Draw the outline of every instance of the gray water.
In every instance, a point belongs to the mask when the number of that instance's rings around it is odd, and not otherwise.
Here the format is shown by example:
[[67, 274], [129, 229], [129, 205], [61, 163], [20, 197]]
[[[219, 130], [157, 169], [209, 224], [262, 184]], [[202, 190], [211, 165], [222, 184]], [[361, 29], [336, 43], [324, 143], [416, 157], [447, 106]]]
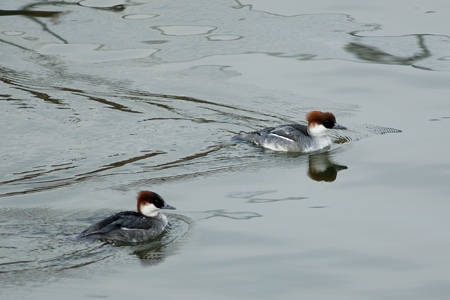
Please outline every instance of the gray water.
[[[448, 4], [441, 1], [392, 2], [326, 1], [316, 4], [293, 1], [111, 1], [107, 0], [59, 1], [8, 0], [0, 2], [0, 163], [0, 294], [3, 299], [65, 299], [143, 297], [169, 299], [447, 299], [450, 295], [450, 141], [450, 49]], [[117, 211], [134, 210], [136, 193], [143, 189], [155, 190], [178, 210], [169, 215], [170, 229], [157, 240], [137, 246], [118, 246], [73, 241], [72, 237], [93, 223]], [[335, 142], [328, 152], [306, 155], [278, 153], [230, 141], [235, 133], [291, 122], [303, 122], [306, 113], [314, 109], [331, 111], [348, 131], [330, 132]]]

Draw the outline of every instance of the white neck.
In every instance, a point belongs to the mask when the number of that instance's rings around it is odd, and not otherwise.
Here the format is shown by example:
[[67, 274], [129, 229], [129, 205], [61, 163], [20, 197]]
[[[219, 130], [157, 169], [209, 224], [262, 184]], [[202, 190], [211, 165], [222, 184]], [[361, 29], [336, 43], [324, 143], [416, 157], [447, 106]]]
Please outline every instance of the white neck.
[[321, 136], [325, 135], [325, 133], [327, 130], [327, 128], [321, 124], [313, 124], [308, 126], [308, 133], [312, 136], [318, 137]]
[[154, 204], [150, 203], [145, 203], [140, 206], [140, 212], [144, 215], [150, 217], [154, 217], [158, 215], [159, 213], [159, 208], [157, 208]]

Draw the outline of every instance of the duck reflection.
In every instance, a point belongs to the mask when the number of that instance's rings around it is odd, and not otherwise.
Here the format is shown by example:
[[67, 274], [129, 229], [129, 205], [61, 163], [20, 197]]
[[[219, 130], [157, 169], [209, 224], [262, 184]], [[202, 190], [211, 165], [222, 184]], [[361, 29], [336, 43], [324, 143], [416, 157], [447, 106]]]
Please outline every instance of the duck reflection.
[[349, 168], [346, 166], [340, 165], [335, 163], [330, 159], [329, 152], [320, 153], [309, 155], [308, 171], [307, 173], [310, 178], [315, 181], [335, 182], [338, 172]]
[[[172, 214], [168, 215], [170, 227], [165, 233], [149, 242], [131, 246], [132, 248], [132, 254], [136, 255], [140, 260], [142, 265], [147, 266], [153, 266], [162, 263], [166, 258], [179, 252], [181, 247], [189, 237], [193, 222], [191, 219], [180, 215]], [[207, 219], [217, 217], [223, 217], [238, 220], [246, 220], [254, 218], [261, 217], [262, 215], [252, 212], [228, 212], [220, 209], [218, 210], [212, 210], [203, 212], [202, 215], [207, 215], [202, 219]], [[125, 244], [114, 244], [117, 246], [127, 245]]]
[[137, 256], [140, 260], [143, 266], [154, 266], [160, 264], [168, 257], [179, 253], [181, 247], [188, 239], [193, 224], [192, 220], [184, 216], [173, 214], [168, 214], [169, 222], [169, 227], [165, 233], [148, 242], [137, 244], [113, 244], [117, 246], [130, 246], [132, 254]]

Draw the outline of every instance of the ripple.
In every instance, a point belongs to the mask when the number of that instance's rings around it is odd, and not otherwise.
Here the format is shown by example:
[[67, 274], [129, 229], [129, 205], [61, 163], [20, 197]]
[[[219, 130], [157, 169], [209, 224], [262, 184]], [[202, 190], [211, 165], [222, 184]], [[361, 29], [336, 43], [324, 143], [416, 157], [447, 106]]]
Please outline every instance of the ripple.
[[130, 14], [128, 15], [123, 16], [124, 19], [133, 20], [141, 20], [154, 18], [160, 15], [154, 14]]
[[244, 199], [245, 200], [249, 203], [267, 203], [284, 201], [299, 200], [304, 200], [309, 198], [307, 197], [300, 197], [296, 196], [290, 197], [285, 197], [281, 198], [273, 197], [269, 198], [260, 196], [276, 192], [275, 190], [265, 190], [263, 191], [250, 191], [234, 193], [229, 195], [230, 198]]
[[169, 26], [157, 26], [151, 27], [159, 31], [164, 35], [171, 36], [180, 36], [201, 35], [208, 34], [212, 32], [217, 29], [217, 27], [207, 26], [178, 26], [173, 25]]
[[211, 35], [207, 37], [208, 40], [213, 41], [227, 41], [238, 40], [243, 38], [242, 36], [226, 35]]
[[[342, 132], [329, 132], [335, 143], [331, 150], [373, 135], [400, 132], [393, 128], [371, 125], [349, 124], [346, 120], [359, 111], [359, 106], [355, 105], [315, 101], [308, 99], [302, 102], [293, 101], [283, 94], [260, 98], [252, 105], [182, 95], [153, 93], [142, 89], [132, 89], [122, 82], [99, 79], [94, 76], [85, 76], [80, 79], [96, 86], [107, 85], [111, 90], [107, 93], [80, 90], [70, 86], [56, 86], [38, 87], [47, 93], [36, 94], [33, 87], [39, 84], [21, 73], [5, 72], [4, 84], [13, 89], [30, 86], [26, 89], [22, 88], [23, 99], [29, 99], [31, 95], [40, 95], [35, 102], [26, 100], [27, 106], [34, 106], [4, 125], [15, 129], [5, 131], [10, 164], [6, 166], [1, 176], [2, 197], [36, 193], [72, 186], [93, 180], [118, 179], [110, 188], [119, 190], [132, 189], [138, 186], [148, 186], [164, 182], [186, 180], [221, 173], [228, 173], [254, 166], [264, 166], [265, 154], [243, 145], [235, 145], [230, 138], [240, 131], [276, 124], [290, 123], [311, 110], [320, 109], [332, 110], [344, 124], [353, 129]], [[215, 72], [224, 76], [222, 66], [210, 66], [206, 68], [193, 68], [182, 73], [183, 77], [200, 76], [204, 77]], [[312, 172], [309, 176], [316, 179], [324, 172]], [[286, 164], [300, 165], [304, 161], [297, 159]], [[51, 108], [62, 105], [68, 109], [56, 110]], [[72, 79], [74, 83], [79, 79], [76, 73]], [[23, 148], [23, 139], [27, 140], [27, 148]], [[331, 181], [323, 176], [318, 180]], [[167, 128], [170, 130], [155, 130], [155, 128]]]
[[380, 135], [396, 133], [401, 133], [402, 130], [394, 128], [376, 125], [370, 124], [348, 124], [348, 129], [344, 131], [340, 132], [332, 131], [328, 134], [334, 139], [334, 143], [339, 144], [344, 144], [350, 142], [355, 142], [364, 138], [367, 138], [376, 135]]
[[2, 34], [12, 36], [18, 36], [23, 35], [26, 33], [22, 31], [2, 31]]
[[[2, 236], [2, 244], [0, 248], [0, 265], [2, 269], [0, 276], [2, 283], [9, 286], [22, 285], [29, 281], [38, 286], [40, 283], [66, 277], [82, 277], [91, 276], [99, 266], [103, 271], [118, 268], [129, 263], [128, 259], [130, 255], [136, 257], [142, 265], [149, 266], [161, 263], [168, 257], [177, 254], [184, 243], [188, 240], [193, 224], [189, 218], [176, 214], [167, 214], [170, 225], [165, 233], [156, 239], [149, 242], [136, 245], [120, 245], [116, 247], [98, 242], [75, 242], [72, 237], [74, 233], [80, 232], [94, 219], [98, 219], [98, 212], [68, 212], [35, 207], [33, 208], [20, 209], [6, 208], [0, 209], [0, 215], [2, 222], [0, 229], [0, 236]], [[63, 270], [72, 270], [72, 273], [62, 273]]]
[[62, 44], [48, 44], [38, 48], [40, 53], [48, 55], [55, 55], [62, 56], [69, 60], [85, 63], [94, 63], [132, 59], [143, 58], [150, 56], [158, 51], [157, 49], [138, 49], [116, 50], [103, 50], [103, 45], [85, 44], [70, 44], [66, 45]]
[[119, 0], [106, 0], [108, 1], [102, 0], [85, 0], [78, 2], [79, 3], [77, 4], [85, 7], [100, 8], [107, 8], [119, 6], [119, 5], [123, 5], [123, 1]]

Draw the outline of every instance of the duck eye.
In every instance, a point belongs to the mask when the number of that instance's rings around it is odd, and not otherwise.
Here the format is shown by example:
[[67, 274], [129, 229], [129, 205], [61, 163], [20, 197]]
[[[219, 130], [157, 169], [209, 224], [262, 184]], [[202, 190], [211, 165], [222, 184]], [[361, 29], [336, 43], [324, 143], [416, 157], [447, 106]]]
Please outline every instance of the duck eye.
[[334, 127], [334, 122], [333, 122], [329, 120], [325, 121], [323, 125], [325, 126], [325, 127], [330, 129]]

